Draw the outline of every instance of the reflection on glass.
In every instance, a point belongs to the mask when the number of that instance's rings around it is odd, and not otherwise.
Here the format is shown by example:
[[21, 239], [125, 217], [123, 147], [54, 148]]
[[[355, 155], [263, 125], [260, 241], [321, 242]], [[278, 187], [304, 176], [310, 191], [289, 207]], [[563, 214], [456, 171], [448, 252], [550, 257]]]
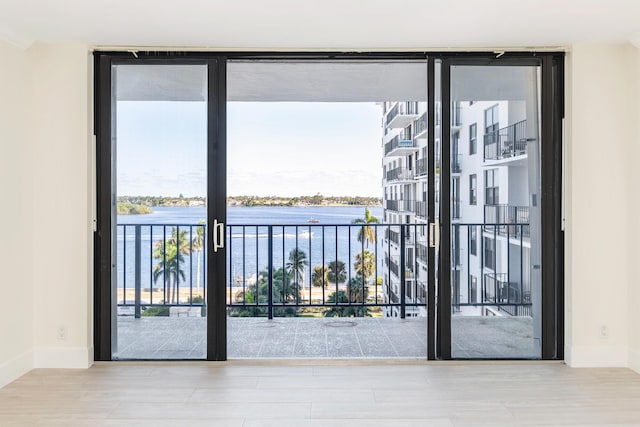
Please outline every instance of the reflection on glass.
[[206, 65], [115, 65], [113, 69], [112, 116], [115, 158], [116, 197], [115, 264], [112, 297], [115, 302], [112, 344], [113, 359], [206, 359], [206, 253], [205, 249], [207, 120], [206, 111]]
[[539, 107], [539, 68], [507, 66], [453, 66], [451, 70], [451, 220], [452, 358], [540, 358], [540, 269], [532, 269], [532, 265], [540, 265], [540, 219], [539, 210], [540, 164], [538, 111]]

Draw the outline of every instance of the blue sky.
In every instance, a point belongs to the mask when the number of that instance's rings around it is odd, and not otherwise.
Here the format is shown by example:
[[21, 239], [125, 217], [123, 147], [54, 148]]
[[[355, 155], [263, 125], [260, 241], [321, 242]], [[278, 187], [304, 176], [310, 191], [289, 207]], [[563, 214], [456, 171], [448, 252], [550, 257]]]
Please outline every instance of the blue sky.
[[[289, 196], [315, 194], [381, 196], [381, 107], [371, 103], [251, 103], [229, 102], [228, 107], [227, 135], [228, 143], [227, 169], [228, 179], [228, 195], [274, 195]], [[117, 105], [117, 175], [118, 195], [131, 195], [204, 196], [206, 191], [206, 104], [193, 102], [121, 102]]]

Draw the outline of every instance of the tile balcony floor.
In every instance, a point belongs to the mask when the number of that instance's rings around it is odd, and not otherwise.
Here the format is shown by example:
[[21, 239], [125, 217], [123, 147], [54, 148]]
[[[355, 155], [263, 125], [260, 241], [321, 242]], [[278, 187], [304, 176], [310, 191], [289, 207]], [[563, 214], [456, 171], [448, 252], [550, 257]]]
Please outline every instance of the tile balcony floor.
[[[426, 318], [303, 318], [287, 317], [270, 320], [263, 318], [229, 317], [227, 327], [228, 359], [257, 358], [299, 358], [303, 359], [324, 358], [425, 358], [427, 351]], [[204, 359], [206, 355], [206, 323], [204, 318], [157, 317], [145, 317], [138, 319], [127, 316], [118, 316], [118, 350], [113, 357], [117, 359]], [[529, 318], [491, 317], [465, 317], [453, 316], [452, 321], [452, 354], [454, 358], [536, 358], [531, 335], [533, 321]]]

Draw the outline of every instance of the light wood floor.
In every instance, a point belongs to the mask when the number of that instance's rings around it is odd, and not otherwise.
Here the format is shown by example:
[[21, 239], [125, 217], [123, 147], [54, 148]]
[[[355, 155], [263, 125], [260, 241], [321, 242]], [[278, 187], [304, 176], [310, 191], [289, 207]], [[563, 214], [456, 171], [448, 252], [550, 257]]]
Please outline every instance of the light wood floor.
[[286, 361], [275, 363], [260, 362], [198, 363], [104, 363], [87, 370], [35, 370], [0, 390], [0, 426], [26, 425], [103, 426], [171, 426], [290, 427], [378, 426], [391, 427], [426, 426], [502, 426], [521, 425], [640, 426], [640, 376], [627, 369], [571, 369], [560, 363], [447, 363], [323, 362]]

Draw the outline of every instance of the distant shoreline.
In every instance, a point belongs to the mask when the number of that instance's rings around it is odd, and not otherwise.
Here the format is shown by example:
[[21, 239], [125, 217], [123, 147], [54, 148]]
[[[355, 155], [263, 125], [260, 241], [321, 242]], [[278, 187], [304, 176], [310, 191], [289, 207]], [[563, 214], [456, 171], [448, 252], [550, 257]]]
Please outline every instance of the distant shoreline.
[[[284, 197], [274, 196], [235, 196], [227, 198], [227, 207], [234, 207], [339, 207], [343, 206], [360, 207], [382, 207], [382, 198], [358, 196], [349, 197], [335, 196], [324, 196], [317, 194], [313, 196]], [[155, 207], [202, 207], [206, 206], [206, 198], [202, 197], [173, 197], [151, 196], [120, 196], [116, 199], [119, 205], [125, 205], [150, 208]]]

